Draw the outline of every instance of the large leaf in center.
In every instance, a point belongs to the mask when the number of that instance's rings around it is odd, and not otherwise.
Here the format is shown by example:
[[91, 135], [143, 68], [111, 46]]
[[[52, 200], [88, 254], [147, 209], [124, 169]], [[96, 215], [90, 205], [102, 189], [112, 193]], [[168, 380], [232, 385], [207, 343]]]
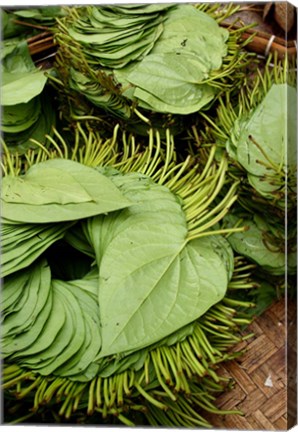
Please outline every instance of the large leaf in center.
[[[87, 230], [95, 249], [100, 270], [99, 291], [99, 301], [102, 335], [102, 349], [100, 357], [123, 352], [130, 352], [151, 345], [196, 319], [224, 296], [228, 278], [225, 264], [208, 239], [202, 239], [186, 243], [187, 228], [184, 213], [178, 200], [168, 189], [140, 177], [138, 183], [132, 175], [133, 182], [129, 185], [129, 199], [134, 189], [136, 204], [117, 213], [98, 217], [88, 222]], [[127, 182], [128, 176], [122, 179]]]

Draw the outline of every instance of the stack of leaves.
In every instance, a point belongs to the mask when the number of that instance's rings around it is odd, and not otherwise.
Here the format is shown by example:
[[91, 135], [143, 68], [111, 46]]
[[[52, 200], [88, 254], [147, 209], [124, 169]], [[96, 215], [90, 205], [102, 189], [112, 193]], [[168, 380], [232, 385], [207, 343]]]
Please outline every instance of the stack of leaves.
[[262, 100], [248, 115], [243, 115], [236, 120], [231, 133], [231, 138], [226, 142], [226, 147], [231, 158], [237, 161], [246, 172], [248, 182], [255, 192], [278, 208], [285, 209], [286, 205], [286, 192], [288, 199], [288, 206], [292, 207], [295, 203], [296, 151], [296, 133], [295, 122], [296, 92], [295, 88], [286, 84], [273, 84]]
[[[2, 195], [2, 272], [3, 282], [2, 322], [3, 386], [5, 391], [6, 413], [13, 421], [69, 422], [186, 427], [210, 427], [205, 418], [205, 412], [224, 414], [212, 402], [231, 383], [217, 374], [217, 365], [240, 355], [229, 348], [243, 339], [240, 326], [250, 323], [251, 298], [257, 298], [257, 312], [261, 313], [285, 282], [285, 275], [296, 273], [296, 225], [284, 225], [296, 214], [296, 95], [294, 87], [287, 80], [288, 64], [270, 63], [251, 80], [244, 69], [249, 59], [238, 38], [245, 29], [229, 31], [218, 26], [221, 18], [231, 13], [230, 6], [218, 14], [218, 6], [175, 4], [130, 5], [59, 8], [32, 8], [3, 13], [4, 40], [2, 44], [3, 170]], [[23, 29], [54, 29], [56, 18], [59, 49], [55, 74], [49, 76], [64, 109], [59, 112], [65, 135], [52, 128], [56, 119], [47, 91], [47, 75], [33, 64]], [[105, 132], [113, 130], [113, 136], [105, 141], [98, 131], [99, 124]], [[177, 129], [181, 132], [179, 153], [174, 143], [173, 135]], [[149, 138], [137, 143], [138, 125]], [[195, 141], [187, 136], [185, 124], [192, 126]], [[196, 129], [204, 120], [209, 126], [198, 133]], [[73, 121], [78, 119], [91, 121], [84, 125]], [[121, 119], [122, 139], [118, 132]]]
[[121, 85], [124, 90], [122, 94], [132, 100], [136, 100], [139, 106], [150, 111], [161, 112], [167, 112], [175, 114], [189, 114], [197, 111], [208, 104], [215, 97], [217, 90], [208, 81], [212, 72], [221, 68], [223, 59], [227, 54], [227, 47], [228, 31], [218, 26], [215, 20], [192, 6], [180, 4], [168, 12], [163, 32], [151, 51], [143, 60], [114, 72], [116, 79]]
[[[282, 275], [286, 273], [285, 265], [289, 273], [296, 273], [296, 255], [295, 244], [288, 243], [288, 262], [285, 261], [285, 250], [287, 241], [296, 237], [294, 232], [288, 231], [289, 239], [286, 238], [284, 223], [284, 210], [293, 210], [295, 203], [296, 168], [295, 109], [296, 89], [286, 84], [273, 84], [261, 103], [253, 110], [247, 118], [242, 118], [236, 121], [236, 135], [235, 128], [232, 132], [232, 140], [228, 141], [227, 146], [230, 156], [237, 161], [247, 173], [247, 179], [249, 184], [257, 194], [270, 203], [269, 208], [275, 207], [282, 212], [268, 218], [268, 211], [263, 214], [254, 212], [252, 216], [245, 215], [243, 223], [251, 228], [243, 234], [238, 233], [230, 237], [230, 242], [235, 250], [255, 261], [269, 273]], [[226, 221], [232, 226], [238, 221], [236, 216], [228, 215]], [[288, 112], [283, 108], [288, 104]]]
[[[222, 230], [213, 229], [237, 198], [235, 191], [237, 183], [230, 184], [227, 195], [214, 206], [214, 201], [225, 183], [227, 164], [225, 156], [218, 168], [215, 159], [216, 147], [202, 153], [202, 161], [196, 164], [190, 158], [178, 163], [172, 136], [168, 130], [166, 143], [161, 142], [159, 134], [150, 131], [149, 145], [141, 153], [133, 138], [128, 141], [124, 134], [122, 152], [117, 153], [116, 130], [113, 138], [102, 144], [94, 132], [85, 133], [78, 124], [75, 147], [71, 153], [62, 137], [55, 133], [63, 146], [52, 140], [53, 148], [42, 147], [38, 153], [27, 152], [26, 157], [12, 156], [5, 146], [4, 171], [2, 201], [3, 276], [2, 345], [4, 358], [4, 388], [19, 398], [30, 397], [34, 406], [32, 415], [44, 404], [49, 409], [58, 409], [59, 415], [71, 418], [79, 408], [91, 415], [94, 411], [104, 419], [114, 417], [130, 426], [134, 423], [136, 410], [150, 424], [181, 426], [209, 426], [197, 409], [219, 412], [212, 404], [212, 392], [223, 390], [224, 381], [215, 373], [216, 364], [238, 355], [226, 353], [227, 349], [242, 338], [238, 337], [239, 325], [249, 322], [237, 314], [233, 306], [251, 306], [229, 299], [226, 294], [227, 290], [247, 285], [247, 267], [240, 258], [235, 258]], [[81, 132], [85, 145], [79, 146]]]
[[70, 14], [76, 15], [77, 19], [71, 22], [71, 26], [68, 30], [69, 36], [75, 40], [83, 44], [85, 54], [90, 63], [101, 66], [108, 69], [118, 68], [122, 68], [131, 62], [142, 59], [151, 51], [164, 29], [163, 23], [166, 17], [165, 13], [169, 8], [174, 7], [166, 4], [139, 5], [135, 4], [131, 5], [108, 6], [102, 7], [91, 6], [84, 8], [69, 10]]
[[[70, 8], [66, 17], [59, 21], [59, 30], [56, 35], [59, 48], [57, 59], [57, 68], [62, 87], [73, 89], [72, 98], [81, 95], [96, 107], [122, 118], [133, 119], [135, 113], [150, 123], [151, 113], [158, 113], [176, 115], [186, 115], [207, 108], [215, 99], [219, 92], [230, 86], [237, 87], [242, 79], [239, 69], [244, 65], [246, 56], [242, 53], [236, 33], [231, 35], [227, 30], [220, 27], [212, 17], [192, 5], [178, 4], [174, 5], [140, 5], [76, 8]], [[144, 110], [145, 116], [137, 110], [137, 106]], [[231, 83], [228, 78], [236, 71]]]
[[24, 40], [9, 39], [2, 42], [3, 48], [1, 52], [1, 90], [2, 120], [1, 127], [6, 143], [9, 147], [10, 151], [23, 153], [29, 148], [34, 148], [36, 144], [31, 140], [45, 141], [45, 135], [51, 132], [51, 128], [55, 123], [55, 114], [52, 105], [52, 100], [49, 94], [46, 90], [47, 77], [45, 72], [37, 68], [31, 58], [28, 48], [27, 42]]
[[285, 274], [295, 275], [297, 269], [296, 242], [297, 233], [296, 222], [296, 137], [297, 98], [295, 82], [291, 77], [287, 61], [281, 63], [274, 59], [274, 65], [272, 69], [270, 57], [263, 73], [258, 70], [255, 80], [242, 90], [236, 103], [229, 93], [220, 99], [220, 106], [217, 111], [217, 117], [213, 120], [205, 117], [211, 126], [212, 137], [217, 139], [218, 144], [229, 153], [230, 176], [242, 179], [238, 190], [239, 198], [235, 207], [224, 219], [224, 226], [229, 227], [245, 225], [248, 229], [244, 232], [233, 233], [228, 239], [234, 250], [258, 265], [258, 274], [261, 278], [261, 286], [270, 274], [281, 278], [269, 278], [273, 285], [284, 285]]

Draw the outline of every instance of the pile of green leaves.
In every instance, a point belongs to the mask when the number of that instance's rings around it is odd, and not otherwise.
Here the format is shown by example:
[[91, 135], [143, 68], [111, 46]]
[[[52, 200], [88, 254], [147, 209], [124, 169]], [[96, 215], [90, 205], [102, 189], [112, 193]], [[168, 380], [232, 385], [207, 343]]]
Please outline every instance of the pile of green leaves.
[[[207, 108], [223, 88], [228, 85], [224, 77], [230, 74], [233, 68], [239, 68], [242, 60], [239, 47], [237, 54], [228, 50], [229, 32], [218, 25], [216, 21], [205, 12], [199, 10], [192, 5], [177, 4], [175, 5], [151, 5], [107, 6], [70, 9], [68, 15], [59, 22], [59, 30], [55, 38], [60, 46], [56, 67], [64, 86], [85, 97], [95, 106], [115, 115], [127, 119], [133, 116], [135, 104], [144, 110], [146, 118], [151, 112], [178, 115], [186, 115]], [[233, 50], [237, 45], [233, 39]]]
[[162, 33], [164, 27], [162, 24], [166, 18], [165, 12], [173, 6], [165, 4], [159, 4], [143, 5], [133, 4], [131, 5], [107, 6], [101, 7], [91, 6], [69, 11], [75, 15], [77, 14], [77, 19], [72, 21], [68, 31], [69, 36], [75, 40], [83, 44], [86, 56], [91, 63], [97, 65], [110, 69], [117, 68], [122, 68], [131, 62], [144, 58], [151, 50]]
[[188, 114], [198, 111], [209, 103], [215, 97], [217, 90], [207, 82], [212, 72], [221, 69], [223, 58], [227, 53], [227, 45], [228, 31], [222, 28], [207, 14], [198, 10], [192, 6], [179, 4], [168, 12], [163, 32], [151, 51], [144, 59], [127, 67], [114, 71], [114, 75], [124, 90], [123, 95], [132, 100], [136, 100], [139, 106], [148, 110], [158, 112], [168, 112], [174, 114]]
[[[297, 235], [296, 222], [296, 134], [297, 98], [295, 82], [287, 72], [290, 68], [285, 60], [282, 64], [275, 59], [273, 69], [269, 59], [263, 76], [258, 70], [254, 80], [234, 100], [230, 93], [221, 98], [216, 119], [206, 119], [210, 122], [213, 139], [217, 140], [218, 144], [228, 152], [230, 159], [230, 177], [242, 179], [238, 189], [239, 197], [233, 211], [224, 217], [224, 227], [247, 226], [247, 231], [232, 234], [227, 238], [234, 250], [257, 265], [256, 275], [266, 280], [271, 292], [275, 289], [276, 295], [280, 296], [280, 286], [284, 286], [285, 275], [295, 275], [297, 270], [296, 239]], [[272, 296], [268, 295], [268, 306], [272, 300]], [[260, 292], [265, 283], [261, 282]]]
[[256, 192], [281, 209], [285, 208], [286, 182], [285, 177], [287, 176], [288, 187], [292, 188], [295, 194], [296, 148], [296, 130], [295, 126], [296, 118], [296, 92], [295, 88], [286, 84], [273, 84], [260, 103], [246, 115], [242, 116], [236, 120], [231, 133], [231, 138], [227, 141], [226, 146], [230, 156], [237, 161], [246, 172], [249, 184]]
[[[286, 84], [273, 84], [262, 101], [251, 114], [249, 118], [242, 121], [239, 126], [239, 139], [234, 156], [246, 171], [248, 181], [253, 190], [268, 203], [273, 212], [273, 207], [279, 210], [275, 215], [267, 215], [268, 211], [255, 213], [253, 222], [243, 221], [250, 226], [250, 230], [243, 237], [238, 234], [230, 238], [238, 252], [250, 257], [269, 273], [282, 275], [295, 273], [297, 265], [296, 261], [295, 226], [289, 228], [286, 236], [284, 222], [286, 218], [285, 210], [293, 213], [295, 209], [296, 183], [296, 129], [295, 125], [296, 119], [296, 92], [295, 88]], [[285, 252], [288, 247], [287, 262]], [[284, 110], [287, 105], [289, 110]], [[256, 235], [256, 241], [252, 240]]]
[[[286, 274], [296, 275], [296, 224], [285, 226], [296, 212], [296, 89], [286, 79], [286, 65], [268, 64], [263, 72], [257, 71], [254, 80], [244, 78], [243, 71], [249, 56], [241, 51], [240, 32], [222, 29], [216, 20], [217, 8], [186, 4], [127, 5], [33, 8], [3, 12], [2, 73], [2, 129], [4, 140], [2, 195], [2, 258], [3, 296], [1, 320], [2, 329], [3, 381], [7, 410], [14, 421], [16, 412], [38, 422], [69, 422], [186, 427], [210, 427], [203, 412], [222, 413], [214, 404], [215, 396], [229, 385], [216, 371], [219, 363], [236, 358], [238, 354], [229, 349], [250, 335], [242, 336], [241, 326], [249, 324], [252, 315], [262, 312], [283, 288]], [[24, 28], [54, 28], [57, 19], [56, 41], [59, 45], [54, 74], [50, 75], [54, 96], [62, 102], [59, 112], [63, 133], [54, 128], [55, 118], [48, 87], [48, 75], [33, 64], [25, 38], [31, 33]], [[103, 140], [101, 133], [113, 130], [113, 137]], [[172, 138], [178, 128], [180, 134], [177, 147]], [[136, 144], [139, 133], [150, 137]], [[258, 307], [251, 312], [254, 300]]]
[[[227, 142], [227, 148], [232, 158], [236, 160], [246, 172], [248, 183], [255, 192], [277, 208], [281, 209], [281, 217], [275, 216], [270, 218], [260, 212], [256, 213], [251, 217], [245, 214], [243, 223], [250, 228], [247, 232], [234, 234], [230, 237], [230, 241], [236, 251], [257, 262], [266, 272], [283, 275], [287, 272], [292, 273], [296, 271], [296, 251], [291, 249], [291, 243], [288, 244], [288, 261], [286, 262], [285, 252], [286, 244], [290, 237], [286, 239], [283, 215], [283, 211], [287, 206], [290, 210], [295, 204], [296, 169], [295, 106], [296, 92], [294, 88], [286, 84], [273, 84], [261, 103], [251, 112], [249, 116], [240, 118], [232, 132], [232, 139]], [[237, 223], [237, 217], [228, 215], [226, 220], [232, 225]], [[288, 102], [289, 110], [285, 111]]]
[[[182, 424], [208, 426], [206, 420], [198, 412], [191, 418], [190, 396], [200, 391], [198, 407], [218, 412], [204, 389], [211, 379], [211, 392], [222, 391], [225, 385], [213, 370], [217, 363], [232, 358], [235, 354], [226, 354], [226, 349], [240, 340], [238, 325], [249, 321], [235, 315], [238, 303], [227, 298], [226, 292], [241, 263], [236, 260], [229, 244], [220, 234], [208, 229], [222, 216], [221, 209], [234, 201], [231, 189], [229, 202], [225, 201], [206, 216], [206, 211], [221, 187], [225, 172], [223, 163], [217, 174], [213, 148], [206, 164], [215, 174], [206, 179], [209, 170], [202, 168], [200, 176], [192, 169], [192, 184], [196, 191], [194, 200], [182, 175], [188, 164], [188, 160], [177, 164], [174, 148], [169, 133], [166, 149], [161, 150], [160, 140], [156, 148], [152, 144], [139, 154], [133, 140], [129, 143], [124, 139], [124, 154], [119, 152], [115, 160], [116, 137], [101, 146], [92, 132], [87, 135], [79, 127], [76, 132], [83, 135], [86, 146], [78, 146], [64, 159], [57, 143], [53, 150], [39, 150], [20, 175], [12, 169], [12, 159], [8, 151], [4, 171], [2, 201], [2, 275], [4, 279], [2, 334], [2, 344], [5, 363], [5, 387], [12, 396], [16, 390], [19, 398], [31, 398], [35, 411], [58, 406], [59, 419], [75, 417], [78, 404], [86, 419], [95, 411], [100, 413], [102, 421], [120, 416], [119, 421], [129, 425], [159, 422], [170, 425]], [[175, 420], [163, 410], [179, 409], [180, 420]], [[142, 420], [134, 418], [134, 409], [141, 413]], [[208, 190], [211, 197], [206, 203], [203, 192]], [[61, 136], [57, 133], [66, 152], [67, 148]], [[187, 374], [190, 369], [194, 375], [193, 381]], [[16, 157], [15, 162], [18, 169], [22, 166]], [[32, 383], [25, 386], [28, 375]], [[61, 393], [67, 387], [71, 392]], [[248, 308], [250, 303], [240, 303]], [[122, 169], [116, 169], [117, 161]]]
[[51, 133], [51, 129], [55, 123], [55, 114], [52, 105], [52, 99], [46, 89], [47, 77], [45, 72], [37, 68], [31, 58], [26, 40], [8, 40], [2, 42], [3, 49], [1, 52], [1, 74], [2, 78], [0, 91], [1, 91], [2, 118], [1, 129], [5, 141], [12, 152], [19, 152], [23, 153], [29, 148], [34, 148], [35, 144], [30, 140], [33, 139], [43, 143], [45, 140], [45, 135]]
[[[4, 302], [3, 348], [6, 355], [17, 358], [20, 364], [47, 375], [53, 372], [59, 376], [72, 376], [79, 380], [93, 378], [106, 364], [105, 357], [135, 351], [154, 344], [195, 320], [223, 297], [233, 270], [231, 251], [223, 239], [200, 239], [187, 242], [187, 228], [184, 213], [176, 197], [166, 187], [157, 185], [145, 176], [136, 174], [124, 176], [114, 172], [110, 178], [95, 170], [67, 160], [52, 160], [32, 166], [22, 177], [6, 176], [3, 180], [2, 206], [3, 212], [2, 236], [3, 240], [2, 275], [6, 276]], [[71, 239], [71, 245], [91, 259], [89, 272], [76, 282], [51, 279], [51, 271], [45, 260], [47, 249], [60, 238]], [[60, 324], [52, 325], [57, 315], [56, 306], [64, 307]], [[52, 296], [52, 308], [45, 300]], [[85, 219], [78, 225], [70, 222]], [[72, 267], [80, 266], [80, 262], [75, 262]], [[89, 305], [87, 316], [84, 304]], [[57, 260], [62, 258], [56, 250]], [[60, 338], [54, 339], [60, 330]]]

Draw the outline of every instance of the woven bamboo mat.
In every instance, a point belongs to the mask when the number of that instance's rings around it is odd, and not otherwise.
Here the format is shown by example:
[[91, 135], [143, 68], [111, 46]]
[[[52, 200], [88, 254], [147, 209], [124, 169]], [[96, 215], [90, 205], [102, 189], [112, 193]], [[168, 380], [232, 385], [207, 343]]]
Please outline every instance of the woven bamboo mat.
[[[224, 429], [253, 430], [285, 430], [295, 425], [296, 405], [296, 334], [296, 302], [288, 302], [286, 314], [285, 300], [282, 300], [272, 306], [252, 323], [247, 330], [254, 333], [254, 337], [238, 345], [235, 350], [245, 349], [245, 353], [242, 357], [223, 366], [219, 370], [222, 376], [228, 376], [233, 378], [235, 382], [234, 388], [220, 396], [217, 400], [216, 404], [219, 408], [227, 410], [234, 409], [240, 410], [244, 415], [230, 415], [220, 416], [211, 414], [208, 418], [214, 428]], [[291, 339], [287, 342], [287, 336], [291, 333]]]

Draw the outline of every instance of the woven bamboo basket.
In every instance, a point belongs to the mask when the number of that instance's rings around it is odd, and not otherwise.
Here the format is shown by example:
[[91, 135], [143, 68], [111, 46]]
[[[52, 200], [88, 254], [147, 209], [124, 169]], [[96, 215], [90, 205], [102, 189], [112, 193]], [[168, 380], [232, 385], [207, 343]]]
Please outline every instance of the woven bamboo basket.
[[215, 428], [235, 430], [287, 430], [296, 424], [296, 358], [297, 354], [296, 345], [296, 303], [283, 299], [273, 305], [259, 317], [255, 319], [246, 331], [254, 333], [254, 337], [236, 346], [235, 350], [245, 350], [245, 354], [238, 359], [228, 363], [220, 368], [221, 375], [233, 378], [235, 384], [233, 389], [222, 394], [215, 403], [218, 407], [226, 410], [235, 409], [242, 411], [243, 415], [228, 415], [222, 416], [210, 415], [208, 419]]

